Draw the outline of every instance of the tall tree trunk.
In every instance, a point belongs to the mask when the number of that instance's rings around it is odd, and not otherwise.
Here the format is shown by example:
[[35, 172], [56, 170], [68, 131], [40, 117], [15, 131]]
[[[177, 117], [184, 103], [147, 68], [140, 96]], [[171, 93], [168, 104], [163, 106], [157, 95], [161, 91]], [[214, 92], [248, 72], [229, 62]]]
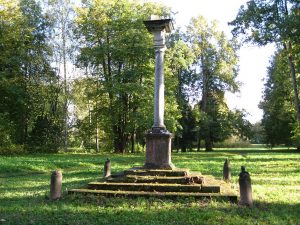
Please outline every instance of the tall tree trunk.
[[118, 108], [118, 111], [116, 117], [117, 117], [115, 123], [113, 133], [114, 131], [114, 142], [115, 152], [120, 153], [124, 153], [125, 151], [126, 146], [128, 142], [128, 135], [126, 132], [127, 121], [128, 105], [128, 97], [126, 94], [122, 94], [118, 99], [121, 104], [121, 107]]
[[96, 141], [95, 139], [96, 143], [96, 151], [97, 153], [100, 152], [100, 148], [98, 147], [100, 147], [99, 142], [99, 129], [97, 123], [96, 126]]
[[88, 134], [89, 144], [88, 145], [90, 150], [91, 148], [91, 129], [92, 119], [92, 115], [90, 114], [92, 114], [90, 106], [90, 103], [89, 106], [89, 130]]
[[197, 133], [197, 152], [199, 152], [201, 148], [201, 123], [200, 121], [199, 128], [199, 129]]
[[181, 137], [180, 141], [181, 147], [181, 152], [187, 152], [186, 145], [186, 139], [185, 141], [184, 137]]
[[66, 35], [65, 24], [63, 21], [62, 26], [62, 42], [63, 60], [63, 64], [64, 82], [64, 150], [66, 153], [68, 146], [68, 107], [67, 88], [67, 74], [66, 55]]
[[200, 152], [201, 144], [200, 131], [199, 131], [197, 143], [197, 152]]
[[293, 87], [295, 100], [295, 104], [297, 115], [297, 119], [299, 127], [300, 125], [300, 109], [299, 98], [299, 94], [297, 82], [296, 78], [295, 67], [291, 57], [289, 55], [288, 59], [291, 72], [291, 75]]
[[[95, 112], [95, 116], [96, 132], [96, 152], [100, 152], [99, 145], [99, 135], [98, 120], [98, 99], [96, 96]], [[99, 90], [99, 81], [97, 78], [97, 84], [96, 82], [97, 88], [97, 94]]]
[[134, 129], [131, 135], [131, 153], [135, 153], [135, 142], [136, 136], [135, 131]]
[[125, 150], [127, 142], [127, 136], [123, 133], [121, 128], [117, 126], [115, 126], [115, 132], [114, 130], [115, 135], [114, 140], [114, 152], [117, 153], [123, 153], [121, 154], [125, 153]]
[[[298, 85], [297, 83], [295, 67], [292, 57], [289, 53], [288, 56], [288, 61], [290, 69], [290, 73], [293, 87], [294, 96], [296, 112], [297, 112], [297, 120], [299, 127], [300, 125], [300, 106]], [[287, 45], [285, 45], [285, 49], [288, 50], [291, 48], [291, 44], [289, 42], [287, 47]]]
[[[296, 74], [295, 65], [293, 61], [293, 59], [289, 52], [287, 52], [288, 57], [288, 61], [290, 69], [290, 74], [292, 82], [293, 89], [294, 95], [295, 106], [296, 110], [298, 127], [300, 128], [300, 108], [299, 93], [297, 81]], [[288, 51], [292, 48], [291, 44], [290, 42], [286, 43], [288, 44], [284, 43], [284, 49]], [[300, 146], [297, 146], [297, 150], [299, 150], [300, 152]]]
[[26, 112], [22, 114], [21, 121], [21, 128], [18, 136], [20, 137], [18, 138], [17, 139], [18, 144], [22, 144], [20, 145], [26, 144], [28, 135], [28, 123], [27, 114], [27, 110], [26, 108]]
[[180, 137], [176, 136], [174, 141], [176, 141], [176, 148], [178, 154], [179, 152], [180, 147], [179, 144], [179, 138]]
[[[106, 30], [106, 46], [107, 50], [106, 59], [104, 56], [102, 60], [103, 62], [103, 71], [105, 75], [106, 81], [107, 79], [109, 102], [109, 106], [111, 110], [111, 112], [110, 117], [112, 121], [115, 121], [115, 123], [112, 123], [113, 141], [114, 152], [118, 153], [122, 153], [124, 150], [121, 143], [122, 143], [122, 138], [120, 134], [120, 131], [118, 114], [114, 109], [113, 104], [114, 106], [114, 99], [115, 101], [114, 95], [112, 91], [113, 90], [112, 85], [113, 85], [112, 68], [112, 63], [110, 49], [110, 35], [109, 30]], [[101, 40], [100, 39], [99, 42], [101, 46], [102, 44]]]
[[[293, 89], [294, 93], [294, 97], [295, 105], [297, 116], [298, 127], [300, 128], [300, 110], [299, 95], [298, 86], [296, 76], [295, 66], [291, 55], [288, 51], [292, 49], [292, 45], [290, 41], [286, 42], [288, 43], [283, 42], [284, 49], [287, 51], [288, 61], [290, 69], [290, 73], [292, 80]], [[284, 12], [286, 17], [288, 18], [289, 14], [288, 8], [288, 4], [287, 0], [284, 0], [285, 12]], [[300, 152], [300, 146], [297, 146], [297, 148]], [[278, 8], [277, 6], [277, 10], [278, 12]]]
[[[206, 68], [203, 55], [201, 57], [202, 73], [203, 77], [202, 96], [201, 104], [200, 109], [202, 112], [206, 114], [207, 112], [207, 107], [209, 82], [209, 70]], [[210, 131], [209, 124], [205, 123], [205, 125], [203, 125], [208, 127], [203, 128], [207, 131], [204, 139], [205, 143], [205, 151], [212, 151], [212, 143], [210, 135], [209, 136]]]
[[212, 151], [213, 150], [212, 146], [212, 142], [210, 137], [206, 137], [205, 140], [205, 151]]

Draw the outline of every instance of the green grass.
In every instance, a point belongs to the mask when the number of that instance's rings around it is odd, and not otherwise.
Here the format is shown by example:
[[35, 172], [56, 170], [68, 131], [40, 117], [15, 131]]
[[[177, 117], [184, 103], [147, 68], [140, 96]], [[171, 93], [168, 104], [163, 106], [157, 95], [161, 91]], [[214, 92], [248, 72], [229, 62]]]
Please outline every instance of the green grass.
[[[181, 168], [187, 168], [207, 174], [211, 174], [218, 178], [222, 177], [222, 169], [225, 158], [230, 159], [232, 169], [233, 185], [237, 187], [237, 180], [241, 165], [245, 165], [251, 175], [253, 194], [255, 204], [253, 208], [241, 207], [227, 202], [209, 201], [201, 201], [190, 198], [173, 200], [161, 199], [148, 199], [140, 198], [136, 199], [93, 197], [77, 197], [65, 195], [68, 189], [81, 187], [92, 181], [97, 180], [102, 174], [104, 161], [108, 156], [112, 161], [112, 169], [114, 173], [133, 166], [142, 165], [144, 161], [144, 155], [77, 154], [32, 155], [5, 157], [0, 157], [0, 224], [58, 224], [71, 225], [80, 224], [84, 225], [97, 224], [212, 224], [300, 224], [300, 154], [296, 152], [287, 150], [271, 150], [250, 148], [239, 150], [218, 149], [214, 152], [186, 153], [173, 153], [172, 157], [175, 165]], [[63, 173], [63, 186], [64, 196], [61, 200], [53, 202], [48, 200], [50, 176], [54, 169], [61, 169]]]

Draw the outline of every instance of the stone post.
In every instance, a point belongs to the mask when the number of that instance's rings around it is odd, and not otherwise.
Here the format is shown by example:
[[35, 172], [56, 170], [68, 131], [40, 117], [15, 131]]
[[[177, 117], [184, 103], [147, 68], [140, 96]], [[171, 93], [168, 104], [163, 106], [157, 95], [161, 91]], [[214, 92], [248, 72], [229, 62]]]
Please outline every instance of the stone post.
[[107, 157], [107, 159], [104, 164], [104, 173], [103, 177], [106, 178], [110, 176], [111, 176], [111, 162]]
[[226, 159], [224, 163], [223, 170], [223, 179], [226, 181], [230, 181], [231, 179], [231, 172], [230, 163], [228, 159]]
[[50, 200], [56, 200], [60, 198], [61, 198], [62, 180], [62, 175], [61, 171], [55, 170], [57, 171], [53, 171], [51, 175], [50, 188]]
[[171, 19], [161, 19], [157, 16], [151, 16], [151, 19], [147, 21], [144, 21], [144, 23], [149, 32], [153, 34], [154, 38], [155, 60], [155, 81], [154, 104], [154, 123], [151, 130], [146, 134], [146, 162], [144, 166], [147, 169], [173, 169], [174, 167], [171, 161], [171, 141], [172, 135], [166, 128], [164, 124], [164, 52], [166, 48], [165, 43], [165, 34], [170, 33], [173, 28], [172, 24]]
[[251, 183], [250, 174], [247, 172], [246, 171], [244, 166], [241, 167], [241, 172], [239, 175], [240, 196], [240, 199], [239, 204], [242, 205], [251, 207], [253, 204], [252, 194], [252, 190]]

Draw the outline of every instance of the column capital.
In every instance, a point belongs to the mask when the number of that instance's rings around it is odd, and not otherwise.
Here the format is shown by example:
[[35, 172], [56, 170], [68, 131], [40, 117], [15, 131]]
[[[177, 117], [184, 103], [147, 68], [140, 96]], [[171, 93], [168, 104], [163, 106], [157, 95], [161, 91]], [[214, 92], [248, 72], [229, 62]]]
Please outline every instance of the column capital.
[[153, 31], [154, 38], [153, 36], [154, 43], [154, 46], [155, 50], [161, 49], [165, 49], [166, 48], [165, 41], [165, 30], [157, 30]]
[[143, 22], [145, 25], [148, 31], [152, 33], [157, 30], [164, 30], [168, 33], [169, 33], [174, 29], [173, 24], [171, 19], [163, 19], [155, 18], [153, 19], [152, 19], [144, 21]]

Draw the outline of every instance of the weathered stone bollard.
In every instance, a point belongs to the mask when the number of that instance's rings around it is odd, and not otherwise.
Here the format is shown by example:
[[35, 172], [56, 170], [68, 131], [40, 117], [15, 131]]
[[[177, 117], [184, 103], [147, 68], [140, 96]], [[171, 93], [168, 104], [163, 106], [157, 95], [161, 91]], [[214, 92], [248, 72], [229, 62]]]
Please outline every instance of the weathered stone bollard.
[[250, 174], [246, 171], [244, 166], [241, 167], [241, 172], [239, 175], [240, 196], [240, 198], [239, 204], [241, 205], [248, 206], [250, 207], [253, 206], [252, 191], [251, 183]]
[[231, 179], [231, 172], [230, 163], [228, 159], [226, 159], [224, 163], [223, 170], [223, 179], [226, 181], [230, 181]]
[[61, 198], [62, 193], [61, 188], [62, 190], [62, 175], [61, 171], [57, 170], [55, 171], [53, 171], [51, 175], [50, 190], [50, 200], [56, 200], [60, 198]]
[[109, 177], [111, 174], [111, 162], [108, 157], [106, 161], [105, 160], [104, 169], [104, 176], [103, 174], [104, 178], [105, 178]]

